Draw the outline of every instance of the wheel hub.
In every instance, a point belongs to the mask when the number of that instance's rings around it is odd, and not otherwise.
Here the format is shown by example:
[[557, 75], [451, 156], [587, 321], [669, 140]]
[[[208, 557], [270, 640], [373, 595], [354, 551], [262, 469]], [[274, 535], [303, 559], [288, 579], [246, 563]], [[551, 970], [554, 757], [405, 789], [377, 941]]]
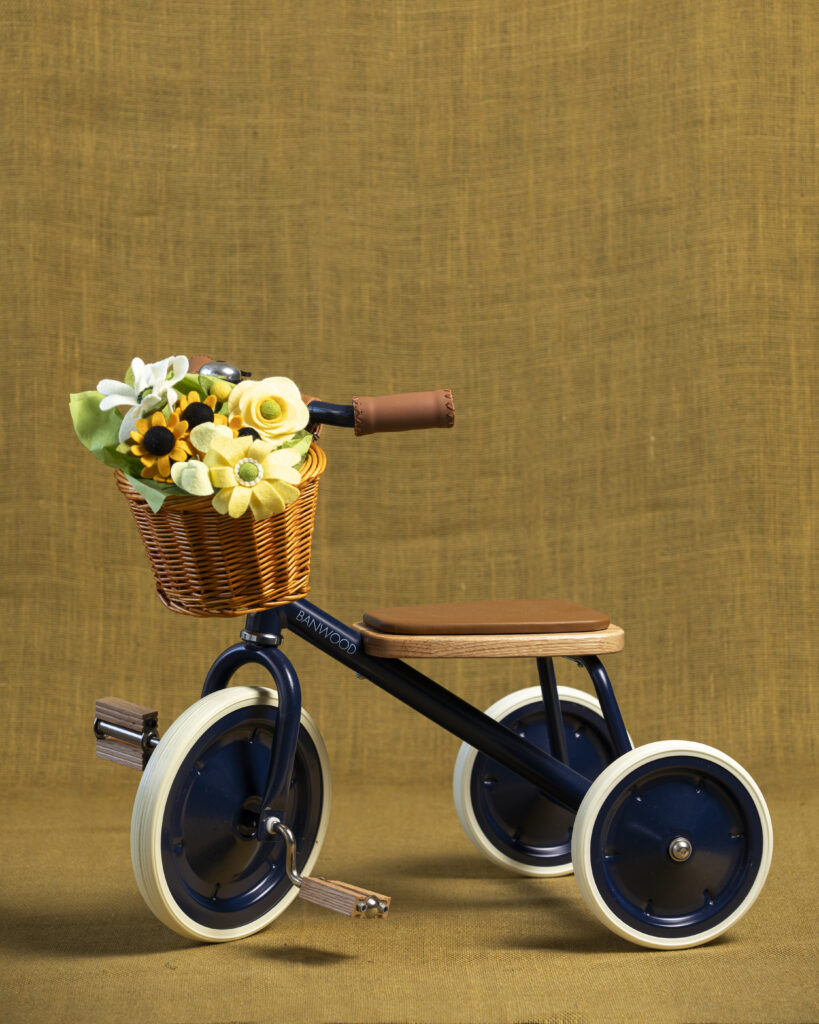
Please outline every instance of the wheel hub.
[[255, 839], [258, 826], [258, 819], [261, 806], [261, 797], [253, 794], [244, 801], [239, 811], [234, 827], [235, 833], [243, 839], [251, 840]]
[[669, 843], [668, 851], [670, 858], [676, 862], [684, 862], [689, 859], [693, 851], [693, 847], [690, 841], [684, 837], [678, 836]]

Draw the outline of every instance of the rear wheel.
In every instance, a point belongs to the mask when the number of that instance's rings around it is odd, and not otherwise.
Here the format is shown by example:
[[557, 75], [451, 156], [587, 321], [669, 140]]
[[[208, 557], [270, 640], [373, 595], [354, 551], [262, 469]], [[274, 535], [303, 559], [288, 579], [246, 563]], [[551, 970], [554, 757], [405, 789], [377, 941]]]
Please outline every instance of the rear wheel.
[[[462, 744], [456, 761], [453, 783], [453, 791], [456, 809], [464, 831], [479, 851], [494, 863], [523, 875], [539, 877], [566, 875], [572, 872], [571, 847], [574, 813], [553, 802], [536, 787], [467, 744]], [[580, 690], [559, 685], [558, 690], [569, 766], [591, 779], [614, 759], [614, 745], [597, 699]], [[542, 692], [538, 685], [508, 695], [491, 706], [486, 713], [542, 749], [549, 749]]]
[[[255, 836], [254, 819], [260, 808], [278, 717], [278, 700], [274, 690], [254, 687], [235, 687], [211, 693], [186, 710], [167, 730], [146, 767], [135, 800], [131, 831], [131, 854], [137, 884], [149, 908], [165, 925], [186, 937], [211, 942], [242, 938], [263, 928], [281, 914], [299, 893], [286, 874], [284, 841], [277, 836], [260, 844]], [[303, 710], [286, 821], [295, 835], [298, 850], [297, 869], [308, 875], [318, 856], [328, 824], [331, 793], [328, 758], [322, 738], [309, 715]]]
[[700, 945], [721, 935], [750, 909], [762, 889], [771, 861], [773, 840], [770, 816], [762, 794], [753, 779], [737, 762], [714, 748], [693, 742], [663, 741], [633, 749], [611, 764], [593, 783], [578, 812], [572, 842], [572, 853], [578, 885], [590, 909], [606, 927], [632, 942], [655, 949], [676, 949]]

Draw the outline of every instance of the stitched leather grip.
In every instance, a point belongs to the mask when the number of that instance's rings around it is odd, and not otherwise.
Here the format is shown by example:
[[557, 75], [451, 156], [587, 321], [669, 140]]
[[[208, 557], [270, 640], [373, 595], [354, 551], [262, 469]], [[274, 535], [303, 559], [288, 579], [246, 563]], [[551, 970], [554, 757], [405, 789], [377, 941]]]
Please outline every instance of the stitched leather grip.
[[375, 397], [354, 397], [353, 402], [355, 425], [355, 434], [359, 436], [376, 433], [435, 428], [449, 428], [453, 426], [455, 414], [452, 393], [448, 388], [435, 391], [421, 392]]

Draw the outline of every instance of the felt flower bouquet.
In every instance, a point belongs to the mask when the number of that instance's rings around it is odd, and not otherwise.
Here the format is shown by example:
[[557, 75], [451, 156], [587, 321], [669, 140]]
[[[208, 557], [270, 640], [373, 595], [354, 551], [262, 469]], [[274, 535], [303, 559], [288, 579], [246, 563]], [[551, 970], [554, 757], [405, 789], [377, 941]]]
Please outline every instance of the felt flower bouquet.
[[82, 443], [102, 462], [121, 471], [156, 513], [168, 495], [211, 496], [215, 511], [237, 519], [249, 510], [256, 521], [276, 515], [299, 497], [300, 468], [313, 439], [306, 429], [310, 415], [295, 383], [286, 377], [269, 377], [259, 381], [246, 380], [234, 386], [223, 379], [189, 373], [186, 356], [175, 356], [149, 365], [134, 357], [124, 381], [101, 379], [96, 390], [71, 395], [70, 408], [75, 430]]

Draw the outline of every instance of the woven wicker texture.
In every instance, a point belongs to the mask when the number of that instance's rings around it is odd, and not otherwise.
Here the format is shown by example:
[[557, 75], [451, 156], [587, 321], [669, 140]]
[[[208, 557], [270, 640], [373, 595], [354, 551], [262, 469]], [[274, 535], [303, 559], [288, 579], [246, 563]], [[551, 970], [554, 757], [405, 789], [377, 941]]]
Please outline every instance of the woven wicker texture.
[[210, 498], [167, 497], [158, 513], [153, 513], [144, 498], [134, 490], [120, 471], [115, 471], [116, 484], [127, 499], [154, 572], [159, 598], [171, 610], [199, 617], [235, 616], [272, 607], [306, 596], [309, 591], [310, 554], [320, 476], [326, 465], [325, 453], [313, 443], [301, 468], [300, 496], [279, 514], [257, 522], [249, 511], [237, 519], [215, 513]]
[[[4, 1012], [30, 1020], [106, 1020], [135, 1001], [158, 1021], [268, 1020], [283, 989], [285, 1020], [815, 1021], [815, 871], [806, 849], [817, 807], [791, 790], [794, 777], [813, 778], [817, 761], [817, 307], [819, 30], [815, 0], [451, 0], [286, 0], [204, 4], [99, 0], [0, 0], [0, 214], [4, 617], [2, 790], [16, 807], [6, 871]], [[320, 870], [392, 894], [391, 932], [336, 933], [309, 910], [247, 946], [193, 952], [167, 940], [144, 914], [129, 875], [127, 829], [135, 781], [94, 758], [90, 719], [95, 698], [112, 693], [159, 709], [162, 730], [193, 700], [215, 654], [237, 640], [241, 620], [184, 618], [161, 607], [137, 531], [107, 467], [95, 463], [73, 438], [65, 395], [123, 373], [134, 354], [154, 360], [176, 352], [222, 355], [257, 375], [282, 374], [326, 401], [451, 386], [458, 415], [455, 429], [365, 437], [324, 429], [328, 460], [313, 540], [310, 599], [350, 623], [369, 607], [452, 600], [557, 597], [599, 608], [625, 629], [626, 649], [606, 659], [634, 740], [694, 739], [725, 749], [769, 792], [778, 848], [758, 918], [719, 944], [678, 958], [625, 953], [597, 938], [570, 882], [548, 891], [489, 873], [458, 829], [449, 789], [458, 742], [291, 636], [282, 648], [298, 670], [305, 702], [327, 740], [337, 793], [351, 794], [329, 829], [345, 852]], [[479, 660], [418, 665], [479, 707], [538, 679], [531, 662]], [[46, 844], [31, 795], [38, 783], [54, 802], [67, 793], [95, 792], [113, 815], [89, 834], [80, 798]], [[359, 778], [393, 784], [382, 802], [358, 801]], [[111, 956], [124, 921], [134, 923], [129, 956]], [[581, 670], [559, 661], [558, 682], [583, 686]], [[246, 669], [240, 682], [264, 682], [262, 670]], [[413, 860], [413, 877], [402, 882], [401, 858]]]

